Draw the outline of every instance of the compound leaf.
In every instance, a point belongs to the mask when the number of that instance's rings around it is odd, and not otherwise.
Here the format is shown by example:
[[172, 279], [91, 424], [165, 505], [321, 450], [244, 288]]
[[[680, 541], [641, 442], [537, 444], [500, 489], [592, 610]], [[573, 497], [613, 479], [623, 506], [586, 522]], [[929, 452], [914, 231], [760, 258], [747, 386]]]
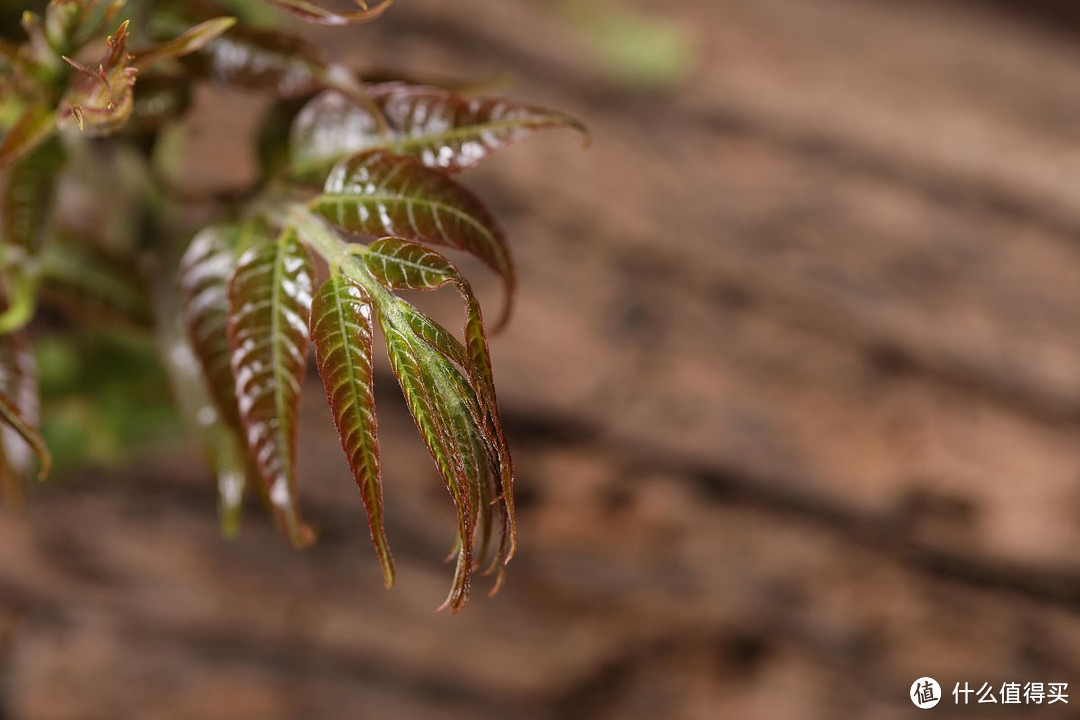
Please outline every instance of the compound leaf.
[[351, 157], [336, 164], [325, 182], [324, 193], [310, 201], [311, 209], [344, 231], [363, 237], [396, 236], [429, 244], [448, 246], [474, 254], [504, 279], [506, 297], [502, 322], [507, 317], [515, 282], [514, 273], [503, 231], [488, 210], [475, 195], [442, 172], [425, 166], [416, 159], [375, 150]]
[[477, 481], [468, 472], [474, 466], [471, 445], [462, 442], [455, 423], [468, 422], [469, 412], [462, 405], [464, 399], [447, 390], [443, 373], [453, 369], [446, 360], [426, 347], [408, 326], [395, 321], [392, 314], [381, 308], [379, 316], [393, 373], [397, 379], [418, 429], [434, 460], [455, 505], [458, 517], [458, 562], [450, 592], [443, 606], [458, 610], [467, 600], [473, 561], [472, 537], [476, 526], [476, 504], [472, 498], [472, 489]]
[[301, 394], [308, 340], [308, 320], [312, 301], [313, 269], [306, 250], [299, 243], [294, 231], [288, 230], [275, 240], [258, 244], [246, 251], [239, 259], [228, 284], [228, 334], [238, 407], [250, 452], [254, 458], [280, 524], [294, 545], [301, 547], [313, 542], [313, 532], [303, 521], [299, 513], [296, 472], [297, 412]]
[[325, 282], [316, 293], [311, 312], [310, 333], [316, 352], [317, 363], [341, 442], [365, 504], [371, 536], [381, 563], [385, 584], [389, 587], [394, 582], [394, 565], [385, 534], [383, 520], [383, 507], [372, 377], [372, 301], [366, 290], [357, 282], [336, 274]]
[[383, 238], [373, 243], [361, 256], [366, 267], [376, 279], [390, 289], [433, 290], [450, 283], [456, 285], [466, 305], [465, 346], [450, 333], [418, 310], [402, 302], [400, 314], [412, 332], [443, 357], [456, 363], [468, 375], [468, 388], [456, 383], [459, 396], [475, 395], [477, 402], [467, 404], [474, 422], [487, 444], [494, 473], [482, 487], [486, 501], [480, 512], [485, 532], [480, 545], [480, 563], [486, 556], [491, 517], [485, 512], [492, 501], [499, 501], [503, 519], [501, 548], [490, 569], [498, 568], [501, 583], [502, 569], [514, 553], [516, 532], [513, 498], [513, 465], [499, 415], [488, 348], [481, 309], [467, 281], [449, 260], [430, 249], [399, 238]]
[[468, 98], [441, 88], [390, 82], [366, 87], [381, 117], [375, 115], [371, 107], [361, 105], [337, 92], [327, 91], [313, 98], [297, 118], [291, 140], [294, 165], [299, 168], [325, 168], [340, 158], [362, 151], [378, 148], [398, 154], [415, 156], [428, 166], [455, 172], [472, 167], [489, 155], [535, 131], [559, 127], [573, 128], [586, 135], [585, 125], [570, 116], [541, 108], [490, 97]]

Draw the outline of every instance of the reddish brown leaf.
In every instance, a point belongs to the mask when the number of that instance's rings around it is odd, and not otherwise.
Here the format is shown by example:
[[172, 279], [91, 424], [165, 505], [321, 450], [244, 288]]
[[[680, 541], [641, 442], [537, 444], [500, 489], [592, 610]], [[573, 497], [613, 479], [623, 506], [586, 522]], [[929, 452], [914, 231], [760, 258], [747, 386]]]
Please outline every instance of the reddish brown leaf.
[[393, 82], [369, 86], [365, 89], [375, 101], [375, 109], [362, 105], [336, 92], [327, 91], [314, 98], [296, 119], [291, 138], [293, 162], [298, 167], [326, 167], [343, 157], [366, 150], [381, 149], [391, 153], [415, 156], [428, 166], [454, 172], [473, 167], [490, 154], [538, 130], [565, 127], [587, 134], [585, 126], [570, 116], [542, 108], [512, 102], [502, 98], [468, 98], [445, 89]]
[[280, 523], [294, 545], [301, 547], [313, 542], [313, 532], [303, 521], [299, 513], [296, 470], [297, 412], [302, 388], [308, 339], [308, 321], [312, 299], [313, 269], [307, 253], [290, 229], [275, 240], [255, 245], [240, 257], [228, 285], [228, 333], [238, 406], [249, 449], [254, 458]]
[[310, 324], [311, 337], [316, 350], [317, 362], [342, 445], [357, 484], [361, 490], [372, 538], [381, 561], [385, 584], [389, 587], [394, 582], [394, 565], [384, 531], [382, 493], [372, 379], [372, 301], [366, 290], [359, 283], [336, 274], [325, 282], [316, 294], [312, 308]]
[[373, 151], [351, 157], [337, 164], [326, 180], [324, 193], [311, 201], [311, 209], [347, 232], [362, 237], [396, 236], [425, 243], [452, 247], [474, 254], [503, 278], [506, 290], [506, 300], [501, 324], [507, 317], [515, 282], [514, 273], [503, 231], [487, 209], [475, 195], [442, 172], [425, 166], [414, 158]]

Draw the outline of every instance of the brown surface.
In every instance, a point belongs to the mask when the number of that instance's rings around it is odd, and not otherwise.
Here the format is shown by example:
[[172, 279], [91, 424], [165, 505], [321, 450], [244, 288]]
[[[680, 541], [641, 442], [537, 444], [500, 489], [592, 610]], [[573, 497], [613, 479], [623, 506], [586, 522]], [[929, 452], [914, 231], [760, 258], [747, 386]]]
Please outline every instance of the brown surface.
[[[308, 395], [302, 450], [308, 514], [323, 526], [322, 543], [304, 555], [290, 553], [256, 514], [235, 543], [218, 538], [207, 479], [185, 456], [39, 492], [26, 516], [0, 521], [1, 716], [5, 718], [259, 718], [899, 718], [918, 712], [904, 696], [920, 674], [952, 683], [1071, 682], [1074, 704], [1013, 711], [1013, 717], [1070, 718], [1080, 700], [1080, 230], [1080, 48], [1071, 36], [975, 5], [857, 0], [685, 0], [670, 12], [698, 41], [701, 58], [691, 84], [666, 94], [640, 95], [605, 82], [545, 2], [411, 0], [356, 35], [355, 59], [416, 72], [481, 77], [510, 69], [520, 96], [572, 111], [592, 126], [595, 144], [584, 154], [570, 135], [551, 134], [515, 148], [473, 176], [509, 229], [523, 278], [515, 322], [493, 351], [520, 472], [523, 546], [503, 593], [454, 617], [432, 615], [450, 579], [438, 561], [452, 534], [450, 509], [385, 373], [380, 376], [389, 531], [401, 571], [397, 589], [382, 591], [359, 505], [314, 385]], [[1008, 716], [1010, 708], [951, 707], [937, 709], [951, 717]]]

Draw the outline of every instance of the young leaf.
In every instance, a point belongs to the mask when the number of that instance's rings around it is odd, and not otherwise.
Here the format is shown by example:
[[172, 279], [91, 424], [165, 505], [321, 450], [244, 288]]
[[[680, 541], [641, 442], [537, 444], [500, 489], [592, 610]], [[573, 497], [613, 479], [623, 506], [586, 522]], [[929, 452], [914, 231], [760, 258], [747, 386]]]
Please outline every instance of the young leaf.
[[300, 37], [271, 31], [253, 30], [241, 27], [215, 41], [202, 51], [185, 57], [183, 62], [192, 73], [222, 84], [257, 90], [270, 89], [280, 98], [291, 99], [306, 98], [316, 91], [327, 89], [336, 90], [356, 103], [377, 113], [374, 102], [362, 89], [354, 73], [341, 65], [325, 62], [317, 51]]
[[303, 39], [281, 33], [239, 27], [208, 45], [205, 49], [184, 58], [184, 65], [195, 73], [218, 83], [257, 90], [270, 89], [280, 96], [293, 97], [307, 93], [321, 87], [319, 80], [324, 71], [324, 65], [316, 52]]
[[587, 135], [584, 125], [570, 116], [541, 108], [512, 102], [499, 98], [467, 98], [444, 89], [391, 82], [366, 87], [381, 118], [368, 107], [362, 106], [334, 91], [327, 91], [315, 97], [298, 116], [291, 137], [293, 163], [298, 169], [325, 167], [348, 155], [375, 148], [398, 154], [416, 156], [427, 166], [457, 172], [474, 166], [487, 156], [535, 131], [566, 126]]
[[281, 525], [294, 545], [301, 547], [313, 542], [313, 533], [299, 514], [296, 472], [297, 411], [301, 393], [308, 339], [308, 321], [312, 299], [313, 269], [306, 251], [297, 240], [295, 232], [288, 230], [274, 241], [259, 244], [249, 249], [240, 258], [228, 284], [228, 334], [237, 401], [248, 444]]
[[236, 19], [231, 17], [218, 17], [201, 23], [189, 29], [173, 39], [150, 47], [135, 54], [134, 65], [139, 68], [144, 68], [164, 58], [175, 58], [190, 54], [204, 47], [236, 24]]
[[360, 6], [360, 10], [340, 12], [328, 10], [306, 0], [263, 0], [284, 9], [308, 23], [332, 26], [341, 26], [352, 25], [369, 22], [380, 16], [392, 4], [390, 0], [383, 0], [371, 8], [362, 0], [356, 0], [356, 4]]
[[127, 20], [106, 41], [106, 54], [96, 68], [90, 68], [70, 58], [63, 59], [79, 72], [70, 84], [60, 104], [60, 116], [64, 118], [72, 117], [80, 129], [96, 136], [109, 134], [123, 126], [132, 112], [133, 104], [133, 89], [138, 70], [132, 65], [133, 56], [126, 50], [129, 36]]
[[184, 305], [183, 312], [192, 348], [200, 362], [210, 394], [224, 423], [238, 430], [242, 427], [237, 401], [236, 386], [231, 366], [231, 350], [228, 338], [228, 281], [236, 264], [241, 243], [242, 228], [234, 225], [206, 227], [193, 238], [181, 261], [178, 278]]
[[71, 37], [83, 22], [86, 9], [82, 0], [51, 0], [46, 10], [43, 26], [44, 34], [51, 47], [61, 52], [67, 52], [71, 42]]
[[56, 114], [43, 105], [31, 105], [22, 114], [0, 141], [0, 169], [7, 167], [26, 155], [43, 142], [56, 130]]
[[309, 208], [346, 232], [363, 237], [397, 236], [430, 244], [443, 245], [466, 251], [478, 257], [504, 279], [506, 297], [502, 321], [507, 318], [515, 282], [514, 272], [503, 232], [491, 214], [476, 196], [440, 171], [425, 166], [415, 159], [371, 150], [336, 164], [325, 182], [324, 193], [310, 201]]
[[459, 527], [458, 536], [458, 562], [450, 593], [443, 606], [458, 610], [467, 600], [473, 560], [472, 538], [476, 520], [476, 507], [471, 498], [475, 477], [470, 477], [469, 469], [474, 467], [471, 444], [460, 442], [462, 436], [456, 431], [455, 422], [467, 422], [469, 414], [463, 407], [464, 399], [457, 396], [440, 381], [449, 366], [448, 362], [438, 354], [425, 349], [421, 340], [405, 325], [395, 321], [393, 314], [380, 307], [379, 322], [384, 334], [392, 370], [398, 381], [415, 422], [437, 466], [457, 509]]
[[365, 504], [371, 536], [379, 556], [386, 586], [394, 583], [394, 565], [383, 527], [383, 508], [372, 378], [372, 304], [370, 296], [359, 283], [336, 274], [325, 282], [316, 294], [312, 308], [310, 328], [319, 370], [342, 444]]
[[[494, 471], [489, 501], [500, 501], [503, 516], [502, 537], [499, 554], [491, 568], [498, 567], [501, 583], [502, 569], [513, 555], [516, 544], [516, 528], [513, 499], [513, 466], [499, 416], [489, 353], [481, 310], [468, 282], [446, 258], [423, 246], [397, 238], [383, 238], [373, 243], [361, 256], [366, 267], [379, 282], [392, 289], [432, 290], [454, 282], [466, 305], [465, 347], [447, 331], [414, 308], [408, 307], [402, 314], [410, 329], [441, 355], [451, 360], [467, 373], [471, 391], [479, 398], [480, 410], [473, 410], [473, 418], [488, 444]], [[482, 513], [487, 508], [481, 508], [485, 531], [480, 553], [481, 563], [486, 555], [487, 536], [490, 532], [490, 516]]]

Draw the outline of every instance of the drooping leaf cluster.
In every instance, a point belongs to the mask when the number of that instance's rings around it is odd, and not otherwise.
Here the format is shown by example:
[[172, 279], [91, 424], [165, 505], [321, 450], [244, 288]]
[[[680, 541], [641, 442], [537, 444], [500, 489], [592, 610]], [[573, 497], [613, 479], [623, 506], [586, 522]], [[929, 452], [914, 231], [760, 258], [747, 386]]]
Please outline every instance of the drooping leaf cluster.
[[[42, 15], [26, 12], [21, 16], [22, 39], [0, 39], [0, 482], [7, 497], [17, 499], [34, 454], [44, 475], [50, 457], [40, 434], [30, 321], [39, 316], [81, 327], [105, 323], [157, 334], [175, 383], [190, 409], [218, 480], [223, 523], [233, 529], [247, 492], [266, 502], [286, 538], [301, 548], [316, 538], [300, 511], [297, 469], [297, 412], [312, 354], [346, 457], [366, 508], [371, 536], [388, 586], [394, 581], [394, 565], [383, 523], [381, 464], [373, 388], [376, 327], [381, 334], [393, 373], [457, 513], [456, 572], [445, 607], [461, 608], [475, 571], [496, 574], [496, 590], [515, 548], [513, 466], [499, 415], [484, 317], [470, 284], [443, 252], [470, 254], [500, 276], [506, 293], [498, 325], [508, 317], [516, 277], [504, 231], [482, 201], [454, 177], [505, 146], [540, 128], [584, 128], [567, 115], [498, 98], [467, 96], [446, 88], [386, 77], [366, 84], [355, 70], [326, 59], [304, 39], [276, 28], [244, 23], [242, 1], [220, 6], [213, 0], [50, 0]], [[165, 209], [194, 199], [174, 196], [159, 167], [167, 134], [184, 122], [199, 82], [267, 92], [274, 100], [258, 134], [259, 178], [238, 197], [208, 200], [216, 219], [197, 231], [177, 262]], [[250, 0], [317, 26], [344, 26], [372, 21], [389, 7], [388, 1], [335, 12], [309, 0]], [[451, 285], [464, 303], [461, 329], [443, 327], [397, 292], [436, 290]], [[84, 204], [102, 211], [92, 229], [66, 221], [60, 190], [73, 184], [84, 189]], [[161, 268], [175, 267], [175, 281], [161, 284]]]

